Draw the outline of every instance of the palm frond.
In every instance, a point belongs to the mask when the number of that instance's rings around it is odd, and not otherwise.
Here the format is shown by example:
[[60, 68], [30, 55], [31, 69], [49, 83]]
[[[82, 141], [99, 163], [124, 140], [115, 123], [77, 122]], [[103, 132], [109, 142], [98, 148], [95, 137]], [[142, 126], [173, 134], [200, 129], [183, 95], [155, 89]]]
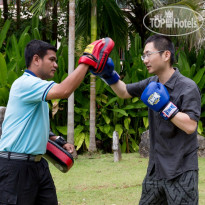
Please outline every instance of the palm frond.
[[47, 0], [36, 0], [34, 3], [29, 9], [34, 15], [39, 15], [37, 16], [41, 15], [44, 16], [46, 12], [45, 13], [46, 9], [45, 10]]
[[105, 35], [109, 35], [115, 42], [117, 46], [123, 46], [127, 42], [127, 38], [128, 32], [127, 33], [128, 27], [128, 26], [122, 11], [117, 5], [115, 1], [116, 0], [108, 0], [110, 1], [104, 0], [98, 0], [98, 14], [98, 29], [99, 37], [104, 37]]
[[[115, 0], [98, 0], [97, 3], [97, 20], [98, 38], [100, 38], [108, 36], [112, 38], [116, 43], [116, 46], [120, 46], [124, 45], [127, 41], [127, 23], [120, 8], [116, 4]], [[82, 1], [81, 0], [77, 0], [76, 5], [76, 36], [77, 40], [81, 35], [82, 36], [87, 39], [84, 41], [89, 40], [91, 25], [90, 26], [91, 19], [91, 2], [90, 0], [86, 0]]]
[[[91, 12], [91, 2], [90, 0], [86, 0], [82, 1], [81, 0], [77, 0], [76, 3], [76, 38], [84, 37], [84, 40], [87, 41], [87, 37], [90, 36], [90, 32]], [[86, 42], [89, 43], [91, 42]]]

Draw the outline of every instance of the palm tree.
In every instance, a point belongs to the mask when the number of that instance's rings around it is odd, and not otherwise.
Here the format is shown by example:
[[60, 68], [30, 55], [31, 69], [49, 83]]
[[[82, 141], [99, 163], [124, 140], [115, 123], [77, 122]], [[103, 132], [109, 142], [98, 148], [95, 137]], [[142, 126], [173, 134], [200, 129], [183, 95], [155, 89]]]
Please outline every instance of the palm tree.
[[58, 0], [53, 0], [52, 11], [52, 40], [55, 40], [57, 46], [57, 39], [58, 31], [57, 33], [58, 29], [57, 27], [58, 23], [57, 19], [58, 15], [58, 8], [57, 6]]
[[2, 125], [4, 118], [6, 107], [0, 106], [0, 136], [1, 138], [2, 130]]
[[20, 11], [21, 1], [20, 0], [16, 0], [17, 12], [17, 31], [20, 27]]
[[[107, 36], [111, 37], [115, 42], [115, 47], [125, 46], [127, 43], [127, 23], [123, 15], [123, 13], [116, 3], [115, 0], [96, 0], [97, 6], [97, 39]], [[84, 37], [84, 40], [86, 44], [90, 43], [91, 29], [91, 14], [90, 16], [91, 10], [91, 0], [77, 0], [76, 3], [76, 36], [77, 40], [80, 37]], [[82, 52], [84, 48], [82, 46]]]
[[3, 0], [3, 11], [4, 21], [5, 23], [8, 18], [9, 13], [8, 10], [8, 4], [7, 0]]
[[[90, 137], [89, 150], [90, 152], [94, 152], [98, 149], [96, 147], [95, 132], [95, 127], [96, 109], [96, 88], [95, 89], [96, 82], [96, 77], [93, 75], [91, 75], [90, 78]], [[91, 42], [95, 41], [97, 37], [97, 0], [92, 0], [91, 13]]]
[[[68, 45], [69, 50], [68, 55], [68, 64], [69, 62], [68, 69], [68, 74], [70, 74], [73, 72], [75, 64], [75, 55], [74, 57], [75, 49], [75, 0], [70, 0], [69, 3], [69, 36]], [[68, 129], [67, 134], [67, 140], [69, 143], [74, 145], [74, 93], [72, 93], [68, 99], [68, 116], [67, 125]], [[77, 158], [77, 154], [76, 150], [74, 150], [73, 155], [74, 158]]]
[[[110, 1], [102, 0], [91, 0], [93, 1], [88, 0], [80, 1], [82, 0], [77, 0], [76, 15], [77, 22], [76, 25], [76, 38], [80, 40], [80, 44], [83, 45], [88, 44], [93, 41], [100, 38], [108, 36], [112, 38], [115, 42], [115, 47], [116, 51], [119, 47], [124, 47], [127, 42], [127, 23], [120, 8], [116, 4], [115, 0], [108, 0]], [[95, 132], [95, 122], [96, 108], [95, 95], [96, 97], [95, 90], [95, 76], [91, 75], [90, 82], [90, 138], [89, 151], [96, 151]], [[84, 41], [82, 44], [82, 36]], [[80, 49], [83, 50], [84, 46]], [[78, 43], [78, 48], [80, 47]]]
[[[58, 20], [57, 22], [58, 14], [58, 3], [60, 3], [60, 1], [58, 0], [54, 0], [50, 1], [46, 0], [36, 0], [30, 8], [30, 9], [36, 16], [42, 15], [42, 22], [44, 26], [43, 28], [42, 35], [43, 40], [46, 41], [48, 40], [46, 36], [47, 30], [46, 26], [44, 25], [48, 25], [48, 21], [50, 13], [52, 13], [52, 24], [51, 28], [52, 40], [54, 40], [56, 45], [57, 45], [58, 27]], [[52, 11], [51, 9], [52, 7]]]
[[143, 24], [143, 19], [144, 17], [147, 13], [148, 12], [153, 9], [153, 0], [140, 1], [132, 0], [116, 0], [116, 1], [120, 8], [122, 8], [123, 12], [129, 23], [129, 31], [130, 35], [133, 33], [139, 33], [140, 36], [142, 40], [143, 43], [149, 35], [149, 33], [145, 26]]

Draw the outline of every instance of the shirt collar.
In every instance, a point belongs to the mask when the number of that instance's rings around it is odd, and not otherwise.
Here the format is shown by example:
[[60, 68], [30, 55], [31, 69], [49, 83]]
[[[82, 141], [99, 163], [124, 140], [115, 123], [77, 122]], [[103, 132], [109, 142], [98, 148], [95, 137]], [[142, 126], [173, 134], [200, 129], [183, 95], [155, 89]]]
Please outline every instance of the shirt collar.
[[[172, 89], [174, 88], [177, 78], [180, 76], [180, 73], [178, 68], [174, 67], [175, 72], [173, 74], [170, 78], [164, 85], [169, 88]], [[154, 77], [156, 77], [155, 80], [157, 82], [159, 82], [159, 79], [157, 75]]]
[[25, 72], [30, 74], [34, 76], [35, 77], [37, 77], [33, 72], [27, 69], [26, 68]]
[[168, 81], [165, 83], [165, 86], [171, 89], [173, 89], [177, 80], [178, 76], [179, 78], [180, 73], [178, 69], [179, 68], [174, 68], [175, 71]]

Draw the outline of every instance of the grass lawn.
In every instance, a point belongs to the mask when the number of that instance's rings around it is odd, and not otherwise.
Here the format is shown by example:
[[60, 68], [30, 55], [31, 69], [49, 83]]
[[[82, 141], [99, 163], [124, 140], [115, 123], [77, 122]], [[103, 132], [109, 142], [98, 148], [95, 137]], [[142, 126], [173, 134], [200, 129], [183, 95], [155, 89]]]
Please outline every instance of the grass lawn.
[[[58, 197], [59, 205], [137, 205], [141, 195], [141, 185], [146, 172], [148, 161], [148, 159], [140, 158], [139, 154], [133, 153], [135, 154], [122, 154], [122, 161], [113, 163], [113, 154], [98, 154], [91, 156], [87, 155], [80, 155], [75, 161], [74, 165], [68, 173], [62, 173], [55, 168], [51, 163], [50, 168], [56, 186]], [[199, 205], [205, 204], [205, 158], [199, 158]]]

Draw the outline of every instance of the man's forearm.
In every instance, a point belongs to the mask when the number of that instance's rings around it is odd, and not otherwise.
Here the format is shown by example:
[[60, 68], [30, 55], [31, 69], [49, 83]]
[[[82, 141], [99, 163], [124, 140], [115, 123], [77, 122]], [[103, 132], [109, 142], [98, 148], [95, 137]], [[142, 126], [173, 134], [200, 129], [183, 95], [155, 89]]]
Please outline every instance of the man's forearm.
[[127, 92], [126, 85], [123, 81], [119, 80], [117, 83], [113, 84], [110, 86], [115, 93], [116, 93], [118, 97], [125, 99], [127, 98], [131, 98], [132, 96]]
[[196, 130], [197, 126], [197, 122], [194, 120], [190, 119], [190, 118], [187, 114], [182, 112], [178, 112], [171, 120], [171, 122], [177, 126], [179, 128], [188, 134], [192, 134]]
[[59, 84], [54, 85], [50, 90], [47, 95], [46, 98], [46, 100], [57, 99], [64, 99], [69, 97], [76, 88], [78, 88], [78, 87], [83, 80], [88, 70], [89, 66], [85, 64], [80, 64], [68, 77]]
[[57, 137], [58, 136], [49, 136], [49, 140], [50, 139], [53, 141], [55, 141]]

